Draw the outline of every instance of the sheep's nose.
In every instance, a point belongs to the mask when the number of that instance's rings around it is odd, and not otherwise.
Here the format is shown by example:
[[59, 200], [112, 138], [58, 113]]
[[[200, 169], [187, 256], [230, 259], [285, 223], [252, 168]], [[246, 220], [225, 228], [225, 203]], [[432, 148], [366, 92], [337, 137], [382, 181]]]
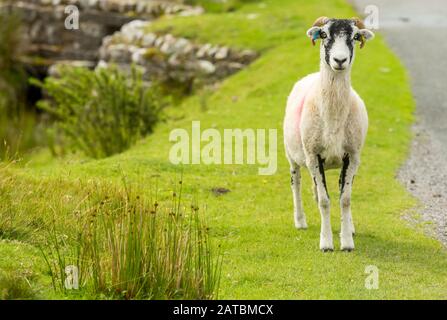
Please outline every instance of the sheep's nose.
[[341, 59], [334, 58], [334, 60], [337, 64], [341, 66], [343, 63], [347, 61], [347, 58]]

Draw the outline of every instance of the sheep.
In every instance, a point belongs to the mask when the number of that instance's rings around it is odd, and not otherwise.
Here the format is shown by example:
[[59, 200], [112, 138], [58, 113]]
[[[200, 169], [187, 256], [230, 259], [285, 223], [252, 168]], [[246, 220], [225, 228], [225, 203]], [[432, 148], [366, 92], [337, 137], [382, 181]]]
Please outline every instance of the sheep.
[[320, 71], [306, 76], [296, 83], [288, 98], [284, 122], [284, 141], [286, 156], [290, 165], [291, 179], [294, 207], [294, 220], [296, 229], [306, 229], [307, 225], [301, 197], [300, 168], [306, 166], [313, 180], [314, 197], [317, 202], [321, 216], [320, 251], [334, 251], [330, 216], [330, 201], [326, 185], [325, 170], [341, 168], [339, 181], [341, 217], [341, 230], [340, 235], [341, 251], [354, 251], [353, 235], [355, 231], [351, 213], [351, 194], [353, 180], [360, 163], [360, 153], [364, 143], [368, 127], [368, 118], [365, 104], [351, 86], [350, 73], [354, 57], [354, 46], [356, 41], [360, 42], [360, 49], [374, 37], [374, 33], [366, 28], [358, 18], [346, 19], [330, 19], [326, 17], [319, 17], [307, 32], [314, 45], [316, 39], [321, 39], [320, 50]]

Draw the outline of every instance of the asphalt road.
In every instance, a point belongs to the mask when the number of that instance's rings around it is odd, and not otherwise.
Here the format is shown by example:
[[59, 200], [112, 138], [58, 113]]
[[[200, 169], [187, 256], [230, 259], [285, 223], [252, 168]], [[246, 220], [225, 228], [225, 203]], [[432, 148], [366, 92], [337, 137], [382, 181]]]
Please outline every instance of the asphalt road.
[[363, 14], [366, 5], [376, 5], [379, 10], [379, 32], [383, 34], [388, 44], [400, 58], [409, 71], [413, 93], [416, 100], [417, 107], [416, 112], [417, 122], [413, 128], [415, 135], [409, 159], [399, 172], [399, 178], [412, 194], [422, 201], [423, 207], [419, 212], [423, 221], [434, 222], [430, 232], [447, 246], [447, 0], [351, 0], [358, 12]]

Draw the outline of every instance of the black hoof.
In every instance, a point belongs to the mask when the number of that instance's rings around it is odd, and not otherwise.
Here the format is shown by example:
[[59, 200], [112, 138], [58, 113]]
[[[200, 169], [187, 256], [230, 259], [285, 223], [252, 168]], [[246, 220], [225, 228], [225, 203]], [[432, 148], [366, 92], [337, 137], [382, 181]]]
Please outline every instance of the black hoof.
[[320, 250], [323, 252], [331, 252], [335, 251], [331, 248], [324, 248]]

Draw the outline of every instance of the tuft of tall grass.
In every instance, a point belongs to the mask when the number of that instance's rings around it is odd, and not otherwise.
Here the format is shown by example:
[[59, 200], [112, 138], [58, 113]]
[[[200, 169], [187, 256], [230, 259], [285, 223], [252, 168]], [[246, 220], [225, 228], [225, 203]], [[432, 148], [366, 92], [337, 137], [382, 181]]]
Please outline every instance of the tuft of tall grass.
[[215, 254], [211, 245], [208, 232], [201, 219], [198, 208], [195, 204], [188, 208], [182, 206], [181, 189], [173, 194], [169, 205], [159, 204], [156, 199], [149, 200], [141, 196], [130, 187], [126, 186], [120, 189], [112, 188], [102, 189], [88, 195], [76, 212], [77, 222], [76, 232], [70, 237], [54, 224], [41, 248], [56, 290], [68, 293], [65, 272], [67, 266], [74, 266], [78, 274], [79, 289], [87, 295], [117, 299], [216, 299], [220, 280], [221, 254]]

